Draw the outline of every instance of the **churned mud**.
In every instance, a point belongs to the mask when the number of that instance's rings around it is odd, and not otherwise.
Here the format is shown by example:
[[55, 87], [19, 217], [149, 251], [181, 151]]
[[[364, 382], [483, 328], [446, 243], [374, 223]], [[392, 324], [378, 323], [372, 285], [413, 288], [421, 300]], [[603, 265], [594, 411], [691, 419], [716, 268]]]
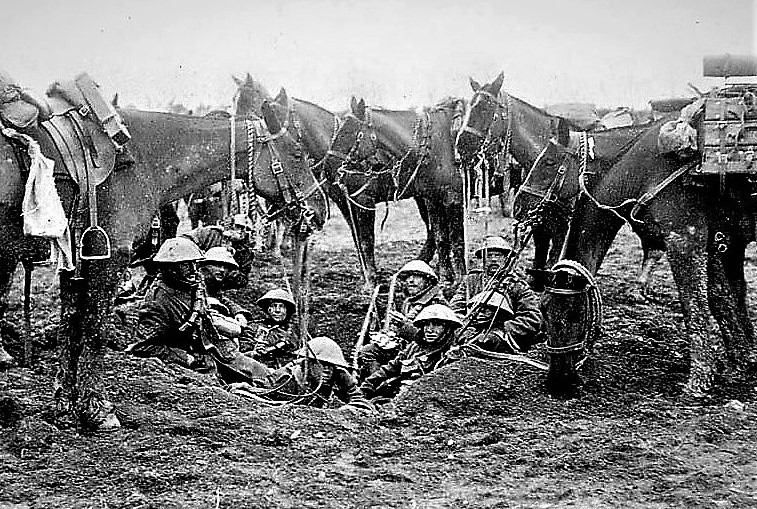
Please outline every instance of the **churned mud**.
[[[681, 395], [688, 368], [688, 346], [674, 286], [665, 263], [656, 273], [654, 300], [639, 303], [632, 297], [641, 257], [638, 240], [624, 229], [598, 277], [605, 303], [604, 331], [588, 370], [581, 398], [566, 401], [550, 398], [543, 389], [544, 374], [526, 365], [468, 359], [442, 369], [413, 384], [377, 414], [293, 407], [271, 409], [227, 394], [213, 378], [151, 360], [135, 359], [115, 350], [108, 352], [105, 378], [109, 397], [117, 404], [123, 428], [113, 433], [84, 436], [52, 424], [52, 379], [56, 362], [44, 329], [55, 321], [57, 297], [53, 270], [45, 267], [35, 271], [33, 333], [43, 352], [35, 370], [15, 368], [0, 373], [0, 508], [290, 508], [313, 507], [504, 508], [511, 507], [738, 508], [757, 507], [757, 393], [754, 382], [734, 384], [723, 382], [707, 401], [689, 401]], [[368, 303], [359, 292], [360, 273], [347, 228], [335, 218], [315, 240], [312, 251], [312, 332], [334, 336], [349, 355]], [[387, 229], [379, 234], [380, 274], [385, 280], [420, 248], [423, 229], [410, 203], [391, 210]], [[282, 284], [290, 265], [260, 262], [250, 286], [235, 297], [249, 307], [268, 287]], [[20, 270], [16, 279], [9, 321], [22, 328]], [[470, 237], [501, 230], [508, 222], [493, 216], [488, 225], [480, 217]], [[750, 248], [747, 269], [754, 303], [755, 251]], [[18, 354], [22, 342], [13, 339], [8, 350]]]

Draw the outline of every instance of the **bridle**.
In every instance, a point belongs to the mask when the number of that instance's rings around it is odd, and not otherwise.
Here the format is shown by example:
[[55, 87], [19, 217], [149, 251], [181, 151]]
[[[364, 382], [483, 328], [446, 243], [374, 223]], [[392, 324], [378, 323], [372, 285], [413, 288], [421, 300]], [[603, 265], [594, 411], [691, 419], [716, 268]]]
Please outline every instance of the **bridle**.
[[[247, 150], [247, 178], [248, 186], [252, 186], [254, 169], [262, 152], [257, 150], [258, 144], [268, 150], [271, 162], [269, 169], [276, 182], [277, 188], [283, 199], [283, 206], [267, 214], [262, 220], [269, 222], [284, 214], [298, 224], [302, 233], [309, 232], [315, 229], [313, 222], [315, 211], [306, 201], [316, 192], [320, 192], [325, 195], [321, 187], [322, 183], [314, 178], [314, 184], [304, 191], [285, 174], [284, 167], [276, 141], [287, 133], [290, 124], [289, 119], [282, 123], [281, 130], [271, 134], [262, 118], [246, 118], [244, 122], [246, 134]], [[296, 145], [302, 156], [307, 159], [306, 154], [302, 151], [300, 139], [301, 135], [298, 123], [296, 123], [297, 132]], [[236, 122], [233, 115], [230, 122]]]
[[[425, 135], [421, 136], [422, 124], [422, 116], [417, 116], [413, 132], [413, 142], [404, 155], [398, 158], [390, 154], [377, 143], [378, 138], [372, 121], [370, 108], [366, 108], [365, 121], [351, 114], [346, 115], [352, 118], [358, 123], [359, 129], [351, 146], [346, 153], [334, 149], [333, 144], [342, 128], [347, 124], [343, 121], [341, 126], [335, 129], [332, 139], [332, 146], [327, 152], [327, 156], [333, 156], [341, 161], [332, 184], [340, 188], [349, 202], [359, 208], [366, 210], [375, 210], [375, 207], [367, 207], [355, 199], [368, 189], [374, 181], [383, 176], [389, 174], [392, 179], [394, 190], [394, 201], [401, 200], [415, 178], [419, 170], [426, 161], [430, 150], [431, 126], [430, 114], [426, 112], [426, 124]], [[404, 164], [412, 154], [417, 154], [417, 160], [414, 169], [401, 189], [399, 185], [399, 176]], [[348, 175], [359, 175], [366, 178], [365, 182], [355, 191], [349, 192], [343, 180]], [[359, 153], [360, 147], [367, 134], [374, 143], [372, 152], [368, 156], [360, 157]]]
[[[473, 94], [467, 120], [461, 128], [456, 141], [456, 153], [460, 154], [457, 149], [461, 133], [466, 132], [471, 134], [481, 140], [481, 145], [472, 160], [467, 163], [472, 167], [479, 161], [484, 161], [489, 154], [496, 156], [509, 153], [512, 141], [512, 104], [511, 97], [505, 92], [500, 92], [500, 95], [504, 95], [504, 102], [497, 96], [483, 89], [480, 89]], [[485, 132], [469, 126], [470, 114], [477, 102], [485, 101], [495, 106], [491, 121]], [[505, 130], [498, 136], [493, 136], [492, 129], [501, 111], [503, 114], [501, 118], [506, 119]]]

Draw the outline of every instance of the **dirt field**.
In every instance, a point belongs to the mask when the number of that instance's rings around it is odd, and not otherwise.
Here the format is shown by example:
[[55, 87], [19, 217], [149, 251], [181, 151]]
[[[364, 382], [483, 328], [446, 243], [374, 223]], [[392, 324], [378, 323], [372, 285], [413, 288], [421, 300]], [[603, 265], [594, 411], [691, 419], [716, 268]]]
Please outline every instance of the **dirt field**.
[[[294, 407], [271, 409], [228, 395], [210, 378], [152, 360], [135, 359], [115, 351], [109, 352], [108, 391], [117, 406], [124, 429], [110, 434], [85, 436], [49, 425], [54, 354], [47, 351], [38, 370], [10, 369], [0, 375], [0, 508], [288, 508], [317, 507], [404, 508], [513, 507], [734, 508], [757, 507], [757, 389], [756, 385], [721, 386], [707, 403], [686, 401], [680, 393], [688, 368], [688, 346], [674, 288], [666, 264], [657, 271], [655, 300], [639, 304], [629, 297], [642, 259], [638, 240], [624, 229], [599, 275], [605, 304], [604, 330], [582, 398], [569, 401], [552, 400], [543, 390], [543, 374], [525, 366], [467, 359], [422, 379], [378, 415]], [[314, 242], [311, 331], [336, 337], [349, 353], [368, 303], [355, 293], [361, 278], [347, 228], [340, 218], [333, 218]], [[411, 202], [391, 209], [386, 230], [379, 234], [378, 258], [385, 278], [416, 254], [424, 231]], [[56, 285], [50, 268], [34, 273], [35, 333], [42, 343], [41, 329], [55, 315]], [[288, 266], [261, 265], [250, 287], [236, 296], [247, 305], [287, 274]], [[14, 291], [10, 320], [21, 325], [20, 271]], [[757, 275], [754, 249], [749, 250], [748, 265], [753, 315]], [[499, 232], [509, 221], [493, 216], [488, 232]], [[481, 220], [471, 233], [472, 239], [481, 235], [486, 225]], [[8, 395], [21, 405], [11, 409]]]

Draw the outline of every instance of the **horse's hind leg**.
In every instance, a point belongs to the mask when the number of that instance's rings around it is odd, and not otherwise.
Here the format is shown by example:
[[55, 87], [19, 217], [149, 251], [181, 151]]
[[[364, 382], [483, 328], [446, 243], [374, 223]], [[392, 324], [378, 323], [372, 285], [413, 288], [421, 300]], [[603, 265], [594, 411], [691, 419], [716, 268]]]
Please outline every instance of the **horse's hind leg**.
[[668, 258], [673, 276], [677, 286], [690, 341], [691, 371], [685, 389], [691, 396], [700, 397], [712, 389], [716, 359], [716, 350], [715, 339], [709, 333], [709, 316], [706, 241], [706, 237], [692, 226], [692, 232], [670, 232], [665, 240], [668, 247]]
[[462, 205], [455, 204], [451, 204], [448, 210], [450, 214], [448, 224], [449, 236], [452, 250], [454, 266], [457, 279], [461, 280], [466, 273], [467, 264], [464, 237], [464, 231], [463, 222], [465, 219]]
[[721, 254], [724, 272], [729, 284], [734, 304], [734, 311], [742, 334], [737, 336], [729, 352], [738, 369], [744, 369], [749, 364], [757, 362], [757, 353], [754, 348], [755, 344], [755, 334], [754, 327], [749, 315], [747, 303], [747, 285], [744, 274], [745, 252], [747, 241], [736, 237], [725, 252]]

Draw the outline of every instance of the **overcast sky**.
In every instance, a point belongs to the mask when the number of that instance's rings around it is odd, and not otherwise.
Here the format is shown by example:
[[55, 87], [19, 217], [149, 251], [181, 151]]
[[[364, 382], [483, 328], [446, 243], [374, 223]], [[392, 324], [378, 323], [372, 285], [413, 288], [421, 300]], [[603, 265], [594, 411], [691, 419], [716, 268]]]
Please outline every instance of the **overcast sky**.
[[190, 0], [62, 1], [38, 0], [4, 4], [0, 45], [3, 55], [0, 65], [23, 85], [42, 90], [54, 80], [71, 78], [82, 70], [90, 73], [108, 93], [120, 92], [121, 103], [154, 109], [173, 100], [194, 108], [197, 104], [229, 105], [235, 89], [230, 75], [250, 72], [274, 93], [283, 85], [290, 94], [332, 109], [347, 109], [350, 95], [363, 96], [369, 104], [399, 108], [428, 105], [448, 95], [470, 97], [468, 75], [483, 83], [505, 71], [505, 90], [537, 106], [559, 102], [592, 102], [602, 106], [628, 105], [642, 107], [652, 98], [689, 95], [687, 81], [707, 88], [716, 82], [702, 78], [702, 55], [726, 52], [734, 54], [757, 53], [755, 38], [756, 10], [753, 0], [372, 0]]

